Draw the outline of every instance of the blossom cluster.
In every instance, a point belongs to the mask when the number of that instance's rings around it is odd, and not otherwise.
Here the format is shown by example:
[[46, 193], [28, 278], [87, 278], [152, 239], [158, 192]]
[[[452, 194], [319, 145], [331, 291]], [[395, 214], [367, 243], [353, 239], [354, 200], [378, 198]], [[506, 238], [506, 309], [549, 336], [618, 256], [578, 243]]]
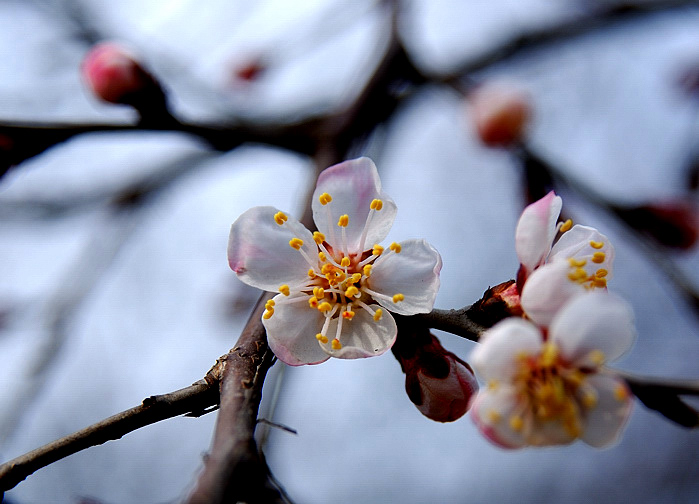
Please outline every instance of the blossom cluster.
[[[471, 408], [473, 418], [480, 431], [494, 443], [509, 448], [569, 443], [578, 438], [593, 446], [604, 446], [616, 440], [629, 415], [632, 403], [626, 383], [604, 367], [629, 349], [635, 338], [632, 311], [622, 299], [607, 292], [607, 283], [612, 277], [614, 249], [607, 238], [594, 228], [559, 221], [562, 199], [552, 192], [525, 209], [515, 232], [515, 246], [520, 262], [516, 285], [507, 296], [521, 305], [507, 318], [483, 333], [470, 361], [486, 385], [480, 392], [471, 366], [446, 350], [430, 332], [404, 334], [394, 351], [406, 376], [407, 394], [424, 415], [438, 421], [454, 421]], [[273, 207], [255, 207], [242, 214], [231, 227], [228, 251], [229, 265], [242, 282], [277, 294], [266, 303], [262, 318], [270, 347], [281, 361], [292, 366], [321, 363], [331, 357], [350, 359], [381, 355], [393, 346], [399, 333], [393, 314], [412, 315], [431, 312], [440, 282], [441, 256], [425, 240], [411, 240], [382, 246], [398, 210], [395, 203], [383, 190], [375, 164], [368, 158], [359, 158], [330, 167], [320, 174], [311, 204], [316, 231], [309, 230], [288, 213]]]

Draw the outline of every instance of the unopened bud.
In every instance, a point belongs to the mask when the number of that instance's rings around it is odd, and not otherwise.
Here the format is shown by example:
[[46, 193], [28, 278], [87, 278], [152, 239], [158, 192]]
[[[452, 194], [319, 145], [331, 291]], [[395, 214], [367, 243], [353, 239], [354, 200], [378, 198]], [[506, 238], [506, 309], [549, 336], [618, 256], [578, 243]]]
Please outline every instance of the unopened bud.
[[468, 95], [468, 101], [471, 120], [481, 141], [489, 147], [506, 147], [519, 142], [522, 138], [531, 115], [531, 108], [529, 95], [512, 84], [500, 83], [487, 83], [478, 87]]

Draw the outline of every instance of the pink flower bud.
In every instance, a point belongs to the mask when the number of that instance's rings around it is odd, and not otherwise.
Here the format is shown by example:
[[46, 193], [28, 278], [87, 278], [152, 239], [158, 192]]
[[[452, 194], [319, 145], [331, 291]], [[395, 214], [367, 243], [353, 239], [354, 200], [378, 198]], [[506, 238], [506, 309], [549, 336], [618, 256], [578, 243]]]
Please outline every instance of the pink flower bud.
[[449, 422], [457, 420], [468, 411], [471, 399], [478, 390], [478, 384], [470, 366], [455, 355], [443, 348], [436, 337], [430, 334], [430, 340], [424, 345], [417, 348], [416, 352], [412, 358], [401, 360], [406, 376], [406, 391], [410, 399], [422, 414], [433, 420], [441, 422]]
[[524, 91], [510, 84], [502, 83], [489, 83], [478, 87], [468, 95], [471, 120], [482, 142], [491, 147], [506, 147], [521, 140], [531, 114], [530, 98]]
[[84, 79], [95, 95], [105, 101], [112, 103], [130, 103], [129, 96], [155, 84], [152, 77], [142, 68], [133, 54], [123, 47], [115, 43], [107, 42], [95, 45], [85, 57], [81, 68]]

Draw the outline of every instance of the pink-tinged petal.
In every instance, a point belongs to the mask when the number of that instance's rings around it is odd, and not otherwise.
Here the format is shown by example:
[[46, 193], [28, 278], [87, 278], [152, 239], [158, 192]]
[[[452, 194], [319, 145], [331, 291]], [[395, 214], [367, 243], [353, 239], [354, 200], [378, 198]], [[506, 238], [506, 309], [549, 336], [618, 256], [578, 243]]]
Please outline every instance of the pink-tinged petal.
[[632, 396], [627, 386], [622, 380], [608, 375], [597, 374], [587, 377], [587, 383], [597, 391], [597, 402], [591, 409], [587, 410], [585, 430], [581, 438], [586, 443], [595, 447], [602, 447], [610, 445], [618, 440], [629, 417], [633, 406]]
[[421, 402], [415, 405], [422, 414], [435, 421], [446, 422], [455, 421], [468, 411], [472, 397], [478, 390], [478, 383], [472, 370], [465, 363], [449, 352], [443, 356], [449, 364], [449, 371], [446, 377], [433, 377], [420, 367], [416, 373], [416, 383], [419, 388]]
[[[582, 259], [587, 259], [584, 269], [590, 274], [601, 268], [605, 269], [607, 273], [605, 278], [608, 280], [612, 278], [612, 268], [615, 251], [608, 238], [596, 229], [588, 226], [575, 225], [573, 228], [563, 234], [552, 248], [549, 258], [550, 263], [557, 259], [567, 259], [571, 258]], [[597, 254], [594, 261], [591, 260]]]
[[274, 217], [278, 210], [273, 207], [254, 207], [241, 215], [232, 225], [228, 245], [228, 259], [230, 267], [244, 283], [268, 291], [278, 291], [281, 284], [297, 285], [307, 280], [307, 273], [310, 267], [300, 252], [289, 245], [291, 238], [300, 238], [304, 243], [302, 249], [312, 258], [317, 258], [317, 247], [310, 232], [294, 218], [287, 214], [288, 220], [281, 225], [277, 224]]
[[519, 318], [509, 318], [500, 322], [483, 334], [480, 340], [481, 344], [472, 351], [469, 360], [482, 379], [494, 386], [510, 382], [519, 369], [521, 356], [534, 356], [540, 353], [543, 341], [542, 335], [538, 328], [529, 322]]
[[556, 232], [556, 225], [562, 206], [562, 199], [552, 191], [536, 202], [531, 204], [525, 208], [518, 222], [515, 233], [515, 247], [520, 262], [529, 273], [542, 264], [549, 254]]
[[[392, 347], [397, 337], [397, 329], [395, 321], [389, 313], [385, 312], [377, 322], [365, 309], [358, 309], [355, 316], [351, 320], [343, 319], [340, 340], [342, 347], [338, 350], [332, 349], [331, 341], [337, 333], [338, 317], [331, 321], [326, 335], [330, 341], [322, 346], [323, 350], [333, 357], [345, 359], [351, 359], [364, 358], [381, 355]], [[375, 312], [379, 305], [369, 305]]]
[[548, 327], [556, 314], [566, 302], [574, 296], [584, 291], [584, 287], [577, 283], [570, 280], [568, 276], [570, 269], [568, 261], [560, 260], [545, 265], [535, 270], [528, 279], [523, 288], [521, 298], [521, 305], [527, 316], [539, 326]]
[[274, 313], [269, 319], [262, 320], [267, 332], [267, 337], [270, 348], [279, 359], [289, 365], [296, 366], [307, 364], [317, 364], [326, 361], [329, 357], [320, 347], [315, 335], [321, 330], [324, 320], [323, 314], [317, 310], [310, 308], [306, 302], [284, 304], [285, 296], [279, 294], [273, 298], [275, 302]]
[[550, 339], [560, 347], [562, 356], [571, 362], [580, 365], [597, 367], [603, 362], [616, 359], [629, 350], [635, 341], [636, 335], [631, 307], [621, 298], [606, 292], [591, 292], [579, 294], [569, 301], [556, 315], [550, 326]]
[[[380, 199], [383, 203], [380, 211], [374, 211], [371, 220], [365, 240], [364, 250], [370, 249], [374, 244], [382, 241], [387, 235], [394, 221], [397, 209], [393, 200], [382, 191], [380, 179], [376, 167], [371, 159], [363, 157], [338, 164], [328, 168], [319, 175], [312, 202], [313, 216], [316, 225], [333, 247], [341, 249], [341, 228], [337, 225], [341, 215], [349, 215], [349, 225], [345, 228], [349, 253], [357, 253], [370, 209], [371, 202], [375, 199]], [[318, 198], [325, 193], [332, 197], [332, 201], [323, 206]], [[335, 243], [331, 242], [334, 235]]]
[[[439, 254], [426, 240], [408, 240], [400, 243], [401, 251], [397, 253], [388, 250], [374, 263], [368, 281], [369, 289], [388, 296], [392, 299], [376, 299], [377, 302], [389, 310], [402, 315], [413, 315], [419, 313], [427, 313], [432, 310], [440, 283], [439, 274], [443, 263]], [[397, 302], [393, 302], [392, 298], [396, 294], [403, 294], [404, 300]]]
[[471, 406], [471, 417], [481, 433], [490, 441], [503, 448], [511, 449], [522, 448], [528, 444], [522, 434], [528, 429], [514, 430], [509, 423], [514, 414], [522, 409], [518, 403], [516, 391], [510, 387], [501, 386], [494, 390], [481, 390]]

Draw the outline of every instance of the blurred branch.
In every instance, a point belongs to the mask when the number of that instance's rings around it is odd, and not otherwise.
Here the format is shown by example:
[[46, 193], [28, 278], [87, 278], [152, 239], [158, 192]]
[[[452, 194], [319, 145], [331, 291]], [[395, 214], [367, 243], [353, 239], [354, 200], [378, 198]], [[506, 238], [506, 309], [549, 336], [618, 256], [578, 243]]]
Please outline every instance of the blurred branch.
[[193, 385], [168, 394], [151, 396], [143, 400], [141, 405], [122, 412], [63, 438], [57, 440], [5, 463], [0, 466], [0, 492], [9, 490], [39, 469], [68, 456], [90, 447], [99, 445], [111, 440], [117, 440], [130, 432], [165, 419], [187, 414], [197, 416], [209, 411], [207, 409], [217, 403], [218, 395], [215, 385], [218, 381], [212, 376], [207, 375], [207, 379], [201, 380]]
[[657, 411], [670, 420], [682, 426], [689, 428], [699, 428], [699, 412], [680, 398], [681, 395], [699, 396], [699, 380], [677, 380], [649, 377], [643, 377], [620, 371], [613, 372], [625, 380], [634, 394], [647, 408]]

